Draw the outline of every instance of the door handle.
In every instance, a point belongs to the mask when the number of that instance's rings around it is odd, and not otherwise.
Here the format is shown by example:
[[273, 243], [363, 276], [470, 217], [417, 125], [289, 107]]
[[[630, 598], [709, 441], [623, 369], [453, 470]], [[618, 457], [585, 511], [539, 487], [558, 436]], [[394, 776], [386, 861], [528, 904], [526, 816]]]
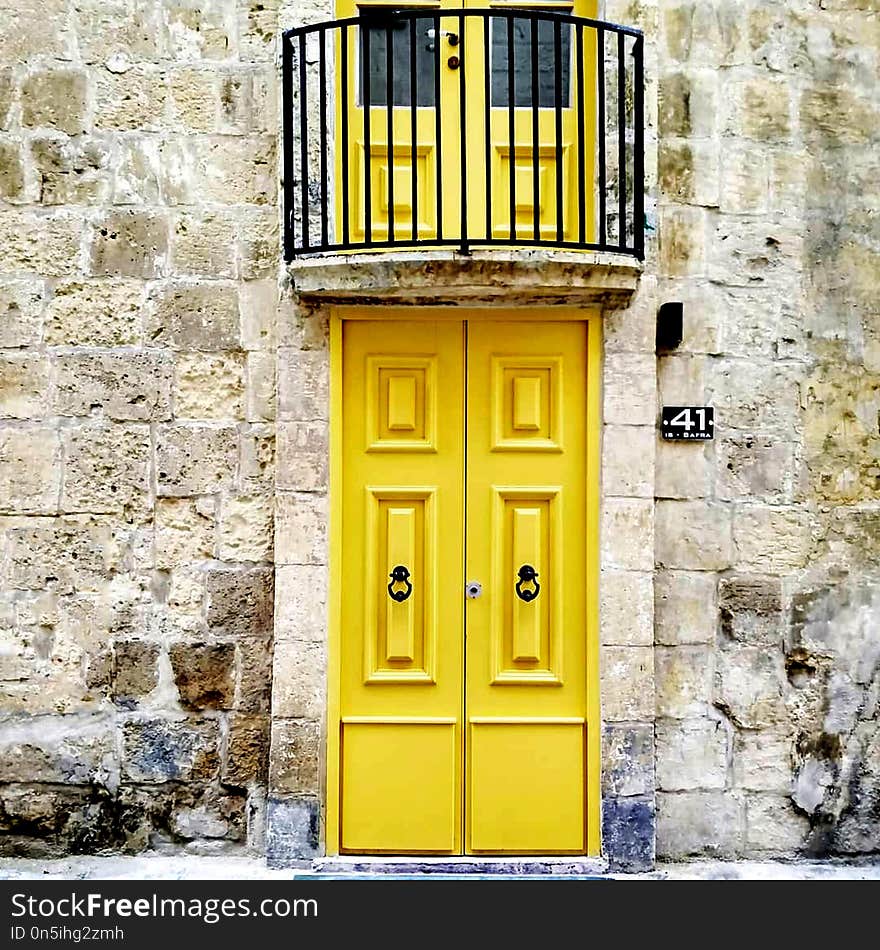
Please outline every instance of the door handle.
[[[523, 564], [518, 571], [518, 580], [515, 586], [517, 596], [526, 603], [533, 601], [538, 595], [540, 591], [540, 585], [537, 580], [538, 574], [532, 566], [528, 564]], [[523, 584], [531, 584], [534, 589], [523, 589]]]
[[[398, 603], [405, 601], [411, 594], [413, 584], [409, 581], [410, 573], [406, 567], [402, 565], [397, 565], [393, 569], [389, 576], [392, 582], [388, 584], [388, 592], [392, 600]], [[394, 591], [394, 589], [397, 584], [404, 584], [406, 589]]]

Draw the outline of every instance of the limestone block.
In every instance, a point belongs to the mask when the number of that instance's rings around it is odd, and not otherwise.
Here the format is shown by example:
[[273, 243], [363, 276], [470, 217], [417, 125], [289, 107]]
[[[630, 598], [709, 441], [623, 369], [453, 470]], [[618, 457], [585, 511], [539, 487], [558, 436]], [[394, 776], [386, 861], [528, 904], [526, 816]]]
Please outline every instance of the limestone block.
[[220, 559], [228, 561], [256, 561], [271, 560], [273, 548], [273, 499], [266, 496], [226, 496], [221, 499], [218, 538]]
[[749, 507], [739, 510], [733, 524], [733, 539], [736, 552], [736, 565], [739, 570], [770, 573], [785, 572], [805, 566], [811, 554], [813, 523], [809, 512], [801, 509]]
[[273, 132], [277, 126], [277, 109], [278, 85], [272, 69], [263, 68], [224, 70], [220, 75], [220, 104], [219, 127], [221, 132], [245, 134], [257, 132]]
[[295, 491], [326, 491], [329, 486], [329, 435], [327, 422], [285, 422], [278, 426], [277, 436], [278, 440], [277, 484], [279, 489]]
[[722, 791], [690, 791], [669, 793], [663, 792], [657, 794], [657, 855], [665, 859], [674, 860], [700, 855], [722, 858], [730, 858], [742, 853], [745, 835], [745, 803], [740, 793]]
[[86, 113], [87, 109], [88, 82], [86, 74], [80, 70], [63, 68], [34, 72], [24, 79], [21, 90], [21, 122], [28, 127], [54, 127], [73, 136], [87, 131]]
[[273, 671], [272, 714], [274, 718], [320, 719], [326, 704], [326, 649], [324, 643], [316, 641], [284, 640], [275, 644], [275, 655]]
[[140, 130], [157, 131], [161, 129], [164, 116], [166, 93], [165, 77], [157, 67], [138, 65], [118, 74], [98, 67], [92, 74], [95, 87], [94, 118], [96, 128], [124, 131]]
[[170, 418], [172, 361], [167, 355], [153, 351], [128, 352], [82, 352], [63, 354], [56, 356], [56, 377], [54, 411], [63, 416], [88, 416], [97, 406], [111, 419], [125, 421], [156, 421]]
[[680, 720], [659, 720], [656, 726], [656, 764], [658, 789], [669, 791], [724, 789], [727, 781], [728, 748], [730, 737], [721, 719], [703, 718]]
[[[656, 498], [671, 499], [695, 499], [707, 497], [711, 491], [711, 481], [715, 470], [713, 445], [709, 442], [696, 443], [670, 442], [658, 440], [656, 448], [656, 461], [654, 493]], [[677, 405], [694, 404], [678, 401], [668, 404]]]
[[155, 62], [162, 57], [165, 34], [157, 8], [153, 5], [135, 0], [78, 0], [72, 11], [72, 25], [76, 32], [78, 49], [84, 62], [90, 64], [109, 64], [117, 69], [127, 69], [131, 61]]
[[654, 869], [655, 855], [655, 809], [653, 796], [639, 797], [609, 797], [602, 797], [602, 849], [609, 862], [609, 869], [618, 872], [646, 872]]
[[660, 216], [660, 265], [663, 273], [670, 276], [700, 276], [706, 274], [707, 228], [706, 212], [702, 208], [682, 206], [667, 206], [662, 209]]
[[256, 492], [273, 490], [275, 482], [275, 435], [273, 426], [260, 424], [249, 424], [242, 427], [241, 432], [240, 467], [240, 483], [243, 491]]
[[284, 348], [278, 351], [278, 401], [279, 419], [302, 422], [326, 419], [329, 411], [329, 355], [324, 351], [297, 351]]
[[785, 722], [786, 712], [783, 697], [784, 693], [785, 675], [782, 652], [769, 652], [766, 647], [759, 647], [735, 643], [727, 645], [717, 652], [713, 703], [728, 715], [735, 724], [743, 728], [754, 729], [778, 725]]
[[109, 198], [111, 187], [111, 168], [112, 146], [108, 141], [90, 137], [78, 137], [74, 139], [58, 135], [38, 135], [30, 139], [30, 159], [39, 182], [39, 202], [44, 205], [79, 204], [100, 204]]
[[14, 103], [16, 99], [16, 86], [14, 69], [10, 66], [0, 67], [0, 129], [8, 130], [10, 126], [10, 115]]
[[218, 741], [218, 724], [216, 720], [202, 719], [156, 719], [133, 719], [122, 723], [123, 774], [128, 780], [148, 784], [159, 784], [170, 781], [202, 781], [213, 778], [217, 774], [219, 766]]
[[250, 352], [247, 357], [247, 397], [246, 418], [252, 422], [272, 421], [275, 417], [276, 400], [275, 395], [275, 354], [270, 352]]
[[805, 142], [810, 148], [851, 147], [875, 141], [878, 115], [876, 103], [871, 96], [862, 96], [858, 89], [844, 83], [822, 83], [809, 84], [802, 92], [798, 109], [801, 128]]
[[657, 647], [655, 652], [656, 702], [657, 716], [680, 720], [703, 718], [713, 698], [714, 655], [711, 647], [702, 645], [669, 647]]
[[274, 577], [272, 569], [265, 567], [243, 568], [218, 568], [207, 571], [206, 576], [207, 610], [206, 617], [208, 625], [212, 632], [219, 635], [239, 637], [263, 637], [272, 632], [273, 617]]
[[656, 316], [657, 304], [657, 279], [652, 275], [642, 274], [633, 300], [625, 310], [604, 310], [602, 321], [603, 344], [606, 355], [612, 352], [632, 352], [653, 353], [655, 349]]
[[160, 140], [154, 136], [126, 136], [116, 141], [115, 171], [113, 193], [114, 204], [142, 204], [175, 203], [176, 193], [173, 185], [185, 171], [181, 159], [182, 151], [175, 140]]
[[[722, 329], [728, 321], [729, 309], [722, 299], [722, 289], [709, 284], [698, 278], [679, 277], [666, 279], [661, 284], [663, 298], [683, 302], [683, 339], [679, 351], [683, 354], [719, 353]], [[658, 366], [658, 372], [662, 373], [665, 366], [672, 362], [668, 356], [664, 355]]]
[[654, 426], [656, 421], [656, 359], [651, 353], [617, 353], [607, 352], [603, 368], [603, 416], [605, 424]]
[[241, 712], [269, 714], [273, 681], [272, 671], [273, 655], [273, 645], [271, 639], [252, 639], [241, 642], [238, 655], [239, 667], [239, 676], [236, 693], [235, 708]]
[[220, 778], [224, 784], [242, 787], [254, 783], [265, 784], [268, 778], [269, 722], [266, 717], [234, 714], [229, 717], [229, 729], [227, 739], [225, 759]]
[[746, 146], [724, 146], [721, 156], [720, 208], [724, 213], [743, 214], [767, 213], [771, 159], [771, 151], [760, 148], [754, 143], [750, 143]]
[[302, 793], [318, 795], [320, 791], [320, 771], [319, 764], [321, 744], [320, 723], [306, 720], [275, 720], [272, 725], [272, 736], [269, 784], [273, 794]]
[[61, 510], [68, 513], [101, 512], [124, 514], [130, 518], [136, 516], [143, 517], [151, 508], [150, 487], [150, 429], [144, 425], [125, 426], [109, 424], [91, 425], [62, 430], [64, 453], [64, 481], [61, 499]]
[[203, 275], [231, 278], [236, 276], [236, 249], [237, 219], [229, 212], [207, 212], [203, 213], [181, 212], [175, 219], [172, 234], [172, 249], [171, 253], [172, 269], [175, 274], [196, 276]]
[[798, 852], [805, 844], [810, 828], [810, 823], [807, 817], [795, 811], [792, 801], [788, 796], [768, 794], [752, 794], [747, 797], [746, 844], [749, 850], [792, 854]]
[[149, 301], [146, 323], [147, 337], [158, 345], [164, 345], [179, 349], [201, 351], [239, 349], [239, 318], [237, 297], [234, 285], [215, 283], [199, 284], [173, 284], [158, 289]]
[[765, 437], [756, 436], [743, 438], [723, 438], [717, 442], [719, 461], [716, 494], [719, 499], [733, 501], [752, 500], [774, 502], [788, 501], [792, 498], [795, 480], [795, 447], [793, 443]]
[[705, 272], [712, 281], [724, 284], [747, 286], [761, 282], [765, 287], [772, 286], [793, 296], [801, 291], [800, 283], [804, 262], [804, 233], [785, 217], [773, 222], [760, 217], [747, 218], [737, 215], [720, 214], [715, 218], [708, 245], [708, 262]]
[[247, 802], [245, 796], [225, 794], [218, 797], [211, 789], [190, 805], [181, 795], [176, 798], [172, 812], [171, 826], [175, 835], [198, 845], [198, 853], [212, 853], [213, 849], [203, 850], [222, 841], [241, 842], [245, 839], [247, 819], [245, 814]]
[[658, 571], [654, 577], [654, 629], [657, 643], [671, 646], [714, 643], [717, 621], [715, 598], [716, 579], [713, 574], [698, 572]]
[[169, 657], [181, 705], [187, 710], [227, 709], [232, 706], [235, 682], [235, 646], [231, 643], [178, 642], [169, 646]]
[[216, 71], [212, 68], [197, 68], [188, 67], [174, 70], [169, 75], [169, 96], [171, 117], [174, 125], [187, 132], [212, 132], [216, 130], [217, 120], [216, 114], [218, 101]]
[[168, 569], [212, 557], [214, 549], [215, 523], [212, 507], [205, 504], [203, 500], [196, 500], [173, 498], [160, 498], [156, 500], [155, 541], [156, 567]]
[[49, 361], [45, 357], [21, 355], [0, 356], [0, 417], [14, 419], [38, 419], [47, 415], [47, 396], [49, 385]]
[[762, 436], [773, 434], [788, 441], [797, 429], [800, 417], [798, 382], [800, 371], [795, 367], [776, 364], [764, 364], [736, 359], [720, 361], [716, 366], [708, 383], [707, 397], [715, 407], [718, 420], [728, 432], [732, 429], [741, 429], [746, 434], [760, 432]]
[[649, 721], [654, 719], [654, 675], [653, 648], [637, 646], [626, 647], [608, 646], [601, 651], [601, 693], [603, 722], [636, 721]]
[[788, 212], [791, 208], [804, 206], [807, 193], [807, 177], [811, 158], [807, 151], [782, 151], [773, 153], [772, 157], [769, 181], [770, 189], [770, 210], [777, 212]]
[[237, 432], [234, 426], [185, 423], [159, 426], [156, 436], [156, 458], [158, 495], [169, 497], [181, 497], [191, 495], [208, 494], [231, 487], [235, 476], [237, 460]]
[[655, 445], [657, 440], [654, 428], [646, 426], [620, 426], [608, 425], [603, 428], [603, 492], [605, 496], [642, 497], [654, 497], [652, 476]]
[[636, 572], [613, 570], [603, 570], [600, 582], [600, 617], [601, 641], [603, 645], [651, 645], [653, 641], [653, 608], [652, 575], [647, 572]]
[[305, 640], [322, 641], [326, 638], [327, 622], [328, 571], [325, 566], [294, 565], [277, 567], [276, 614], [275, 636], [276, 644], [286, 640]]
[[80, 248], [83, 230], [83, 222], [81, 218], [66, 212], [41, 213], [6, 209], [0, 219], [0, 272], [14, 273], [19, 272], [39, 274], [44, 277], [59, 277], [80, 272]]
[[726, 507], [710, 502], [669, 501], [660, 499], [656, 506], [656, 540], [655, 555], [658, 566], [690, 570], [722, 570], [731, 565], [733, 554], [731, 523], [731, 511]]
[[139, 344], [142, 339], [141, 311], [143, 300], [143, 285], [139, 280], [124, 279], [100, 279], [85, 281], [62, 281], [55, 285], [54, 292], [46, 307], [45, 342], [53, 346], [98, 346], [113, 347]]
[[752, 791], [763, 791], [787, 794], [792, 789], [794, 741], [789, 735], [765, 730], [753, 731], [738, 731], [734, 736], [733, 779], [736, 787]]
[[783, 142], [790, 140], [792, 129], [792, 86], [787, 79], [753, 77], [746, 79], [735, 79], [726, 81], [722, 103], [725, 108], [722, 131], [727, 134], [745, 137], [762, 143]]
[[674, 136], [697, 139], [715, 136], [718, 112], [719, 76], [717, 68], [666, 73], [661, 76], [659, 86], [659, 129], [661, 137]]
[[658, 168], [659, 190], [663, 197], [678, 203], [714, 207], [719, 206], [719, 170], [720, 158], [718, 144], [714, 141], [703, 141], [692, 140], [684, 142], [661, 142], [659, 147]]
[[258, 61], [264, 61], [270, 57], [278, 27], [278, 12], [281, 0], [237, 0], [237, 8], [240, 49], [242, 57]]
[[243, 354], [228, 353], [218, 354], [197, 352], [181, 354], [176, 358], [174, 393], [175, 417], [183, 419], [240, 419], [243, 415], [245, 360]]
[[241, 338], [243, 348], [247, 350], [270, 351], [274, 350], [276, 335], [275, 325], [278, 300], [278, 287], [274, 280], [245, 281], [239, 285], [239, 307], [241, 323]]
[[274, 205], [276, 194], [276, 141], [274, 136], [248, 136], [239, 138], [199, 138], [192, 141], [195, 158], [196, 177], [193, 186], [197, 200], [204, 203]]
[[127, 210], [107, 212], [94, 223], [91, 236], [91, 272], [98, 276], [126, 276], [146, 278], [159, 276], [164, 269], [168, 243], [167, 222], [164, 216], [155, 213]]
[[20, 143], [16, 140], [8, 140], [2, 139], [0, 143], [0, 197], [9, 201], [26, 200], [24, 167], [22, 160]]
[[720, 629], [724, 636], [747, 643], [781, 648], [786, 631], [782, 611], [782, 586], [779, 578], [739, 576], [734, 575], [719, 578], [718, 602]]
[[162, 12], [167, 28], [168, 51], [172, 58], [183, 61], [224, 60], [235, 54], [235, 11], [233, 5], [211, 0], [162, 0]]
[[242, 211], [237, 234], [238, 255], [241, 278], [248, 280], [272, 277], [277, 271], [281, 246], [279, 235], [279, 216], [274, 208], [250, 208]]
[[603, 796], [627, 797], [637, 795], [652, 795], [654, 791], [654, 734], [651, 724], [623, 725], [605, 724], [603, 728], [602, 757], [602, 786]]
[[328, 495], [320, 493], [281, 493], [276, 496], [275, 564], [327, 564], [328, 552], [327, 526], [328, 522]]
[[40, 513], [47, 514], [57, 511], [62, 469], [59, 437], [56, 431], [46, 428], [1, 427], [0, 432], [0, 510], [12, 513], [29, 514]]
[[606, 498], [602, 506], [601, 525], [601, 561], [603, 569], [610, 568], [637, 571], [650, 571], [653, 566], [653, 532], [654, 504], [646, 499]]
[[134, 708], [138, 701], [153, 691], [159, 683], [158, 665], [159, 649], [157, 644], [141, 640], [116, 641], [113, 651], [113, 697], [116, 704], [128, 708]]
[[40, 341], [42, 334], [44, 299], [42, 282], [38, 280], [2, 280], [0, 284], [0, 348], [35, 346]]

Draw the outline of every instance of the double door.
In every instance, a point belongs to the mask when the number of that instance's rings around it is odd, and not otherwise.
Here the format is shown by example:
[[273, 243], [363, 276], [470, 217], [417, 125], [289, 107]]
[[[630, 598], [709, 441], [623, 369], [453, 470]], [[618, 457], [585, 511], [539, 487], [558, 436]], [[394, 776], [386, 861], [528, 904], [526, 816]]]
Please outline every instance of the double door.
[[587, 323], [513, 320], [497, 319], [347, 320], [342, 323], [342, 510], [340, 591], [339, 717], [331, 749], [338, 750], [338, 841], [328, 845], [353, 853], [583, 853], [587, 847], [587, 686]]

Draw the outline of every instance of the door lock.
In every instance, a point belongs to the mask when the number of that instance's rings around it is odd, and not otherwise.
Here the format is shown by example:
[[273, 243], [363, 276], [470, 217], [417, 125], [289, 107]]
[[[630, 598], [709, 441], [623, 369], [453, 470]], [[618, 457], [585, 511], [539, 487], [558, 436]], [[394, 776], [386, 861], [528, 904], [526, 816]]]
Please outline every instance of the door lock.
[[468, 599], [475, 599], [480, 597], [482, 593], [482, 586], [480, 582], [476, 581], [471, 581], [466, 584], [465, 592]]

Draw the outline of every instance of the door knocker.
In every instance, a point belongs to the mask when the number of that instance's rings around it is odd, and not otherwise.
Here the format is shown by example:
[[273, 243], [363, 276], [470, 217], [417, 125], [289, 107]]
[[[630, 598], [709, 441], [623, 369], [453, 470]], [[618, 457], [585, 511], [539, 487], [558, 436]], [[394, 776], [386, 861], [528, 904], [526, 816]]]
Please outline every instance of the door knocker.
[[[412, 585], [409, 580], [410, 573], [406, 567], [402, 565], [397, 565], [393, 569], [389, 576], [392, 580], [388, 585], [388, 592], [391, 598], [397, 603], [401, 603], [409, 597], [412, 591]], [[404, 584], [406, 589], [394, 591], [394, 588], [398, 584]]]
[[[520, 568], [518, 572], [519, 579], [516, 583], [515, 588], [517, 596], [526, 603], [533, 601], [538, 596], [540, 589], [540, 585], [537, 580], [538, 574], [532, 566], [528, 564], [524, 564]], [[523, 583], [531, 583], [534, 589], [523, 589]]]

